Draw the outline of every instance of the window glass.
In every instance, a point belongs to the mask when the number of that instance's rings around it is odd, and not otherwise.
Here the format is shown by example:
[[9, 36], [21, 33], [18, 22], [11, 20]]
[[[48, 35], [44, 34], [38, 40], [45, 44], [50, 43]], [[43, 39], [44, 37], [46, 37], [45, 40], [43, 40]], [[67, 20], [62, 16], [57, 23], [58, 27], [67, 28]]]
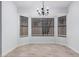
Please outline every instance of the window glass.
[[58, 36], [61, 37], [66, 37], [66, 16], [61, 16], [63, 17], [59, 17], [58, 20]]
[[28, 34], [28, 17], [22, 16], [20, 16], [20, 36], [22, 37], [26, 37]]
[[32, 18], [32, 35], [35, 36], [54, 36], [54, 18]]

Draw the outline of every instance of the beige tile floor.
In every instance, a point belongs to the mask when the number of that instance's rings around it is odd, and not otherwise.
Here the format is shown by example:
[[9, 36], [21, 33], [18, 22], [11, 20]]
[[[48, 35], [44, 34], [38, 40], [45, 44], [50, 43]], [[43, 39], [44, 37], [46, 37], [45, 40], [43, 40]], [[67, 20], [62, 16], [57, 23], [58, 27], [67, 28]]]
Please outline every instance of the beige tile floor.
[[5, 57], [79, 57], [79, 54], [78, 54], [67, 47], [62, 45], [54, 44], [29, 44], [31, 45], [26, 45], [18, 47], [11, 52], [6, 55]]

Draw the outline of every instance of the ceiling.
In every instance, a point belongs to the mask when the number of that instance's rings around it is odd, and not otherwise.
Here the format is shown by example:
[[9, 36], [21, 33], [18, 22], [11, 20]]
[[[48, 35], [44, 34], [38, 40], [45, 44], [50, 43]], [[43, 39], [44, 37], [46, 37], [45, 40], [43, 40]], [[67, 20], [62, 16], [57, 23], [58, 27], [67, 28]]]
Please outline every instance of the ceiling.
[[[19, 13], [25, 13], [30, 14], [28, 13], [32, 14], [36, 13], [37, 8], [39, 8], [39, 10], [42, 6], [42, 1], [17, 1], [13, 3], [15, 4], [17, 8]], [[67, 13], [68, 11], [68, 9], [69, 5], [73, 2], [69, 1], [45, 1], [45, 8], [49, 8], [50, 12], [51, 15], [57, 13]]]

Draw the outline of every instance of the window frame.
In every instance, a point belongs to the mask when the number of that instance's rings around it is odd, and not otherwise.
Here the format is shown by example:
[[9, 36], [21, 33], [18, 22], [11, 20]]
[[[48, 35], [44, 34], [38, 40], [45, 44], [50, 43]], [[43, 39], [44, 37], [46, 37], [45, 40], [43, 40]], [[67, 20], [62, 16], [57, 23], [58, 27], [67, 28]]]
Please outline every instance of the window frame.
[[[28, 21], [28, 17], [24, 16], [20, 16], [20, 37], [27, 37], [28, 36]], [[23, 17], [27, 19], [24, 19], [24, 20], [27, 24], [27, 25], [21, 24], [22, 18]], [[23, 33], [23, 29], [25, 26], [27, 30], [26, 31], [27, 33], [25, 34], [21, 34]], [[25, 21], [25, 20], [26, 20], [27, 21]], [[23, 27], [23, 28], [22, 29], [22, 27]]]
[[[66, 20], [66, 16], [61, 16], [61, 17], [58, 17], [58, 37], [66, 37], [67, 36], [67, 29], [66, 28], [67, 28], [67, 24], [66, 23], [67, 20]], [[64, 35], [59, 33], [59, 29], [60, 27], [65, 27], [65, 34]], [[61, 24], [61, 25], [59, 25], [59, 20], [61, 20], [59, 18], [62, 18], [62, 19], [65, 18], [64, 20], [65, 20], [65, 24]], [[62, 17], [64, 17], [62, 18]]]
[[[42, 18], [45, 19], [49, 19], [53, 20], [53, 26], [50, 26], [51, 29], [53, 29], [51, 34], [43, 35], [42, 33], [39, 35], [40, 34], [36, 34], [34, 35], [33, 30], [33, 26], [34, 28], [33, 24], [32, 20], [33, 21], [34, 18], [32, 18], [31, 19], [32, 21], [31, 20], [32, 26], [32, 36], [49, 36], [54, 36], [54, 18]], [[42, 26], [37, 26], [37, 28], [41, 27], [41, 31], [42, 31]], [[35, 18], [36, 19], [42, 19], [40, 18]]]

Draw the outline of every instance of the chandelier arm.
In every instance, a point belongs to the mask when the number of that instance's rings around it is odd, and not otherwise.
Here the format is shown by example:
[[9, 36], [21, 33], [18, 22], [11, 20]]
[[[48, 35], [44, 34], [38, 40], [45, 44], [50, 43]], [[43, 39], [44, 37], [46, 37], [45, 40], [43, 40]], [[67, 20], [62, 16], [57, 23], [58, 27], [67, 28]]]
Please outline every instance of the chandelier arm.
[[42, 6], [41, 11], [37, 10], [38, 13], [41, 17], [41, 15], [46, 16], [49, 14], [49, 8], [48, 10], [47, 8], [45, 12], [45, 2], [43, 0], [42, 2]]

